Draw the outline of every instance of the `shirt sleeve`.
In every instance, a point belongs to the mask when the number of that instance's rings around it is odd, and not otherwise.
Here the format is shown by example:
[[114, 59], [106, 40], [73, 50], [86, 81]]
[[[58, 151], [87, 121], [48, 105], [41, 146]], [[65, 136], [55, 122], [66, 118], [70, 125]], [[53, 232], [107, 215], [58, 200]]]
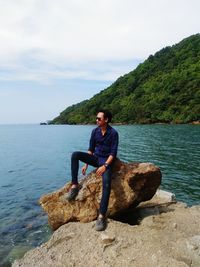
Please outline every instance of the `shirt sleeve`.
[[95, 130], [94, 128], [91, 134], [89, 145], [89, 149], [87, 149], [93, 153], [94, 153], [95, 149]]
[[115, 158], [117, 155], [118, 146], [119, 140], [119, 136], [117, 131], [114, 131], [113, 134], [111, 147], [111, 151], [110, 155], [114, 156]]

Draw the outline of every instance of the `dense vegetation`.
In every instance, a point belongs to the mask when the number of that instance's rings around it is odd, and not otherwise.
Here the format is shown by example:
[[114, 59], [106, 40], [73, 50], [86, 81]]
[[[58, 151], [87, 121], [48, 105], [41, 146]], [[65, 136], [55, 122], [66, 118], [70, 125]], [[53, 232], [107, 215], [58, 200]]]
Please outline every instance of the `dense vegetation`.
[[200, 120], [200, 33], [189, 37], [183, 40], [179, 43], [171, 47], [164, 48], [154, 55], [150, 55], [148, 59], [141, 64], [133, 71], [117, 79], [111, 86], [97, 94], [90, 99], [69, 107], [64, 110], [58, 117], [50, 122], [54, 124], [73, 124], [90, 123], [94, 122], [94, 117], [98, 108], [106, 108], [112, 111], [113, 115], [113, 122], [118, 123], [151, 123], [162, 122], [167, 123], [171, 122], [176, 123], [185, 123]]

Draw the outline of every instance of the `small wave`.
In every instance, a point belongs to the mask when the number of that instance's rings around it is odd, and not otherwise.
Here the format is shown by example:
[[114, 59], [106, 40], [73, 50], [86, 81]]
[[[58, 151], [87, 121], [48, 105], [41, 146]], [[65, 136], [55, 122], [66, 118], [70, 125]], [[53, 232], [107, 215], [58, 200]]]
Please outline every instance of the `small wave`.
[[14, 186], [14, 184], [6, 184], [8, 185], [3, 185], [0, 187], [5, 188], [9, 188]]
[[6, 171], [9, 173], [13, 173], [25, 170], [22, 168], [18, 168], [20, 169], [10, 170]]
[[31, 234], [33, 235], [42, 233], [42, 230], [38, 230], [34, 232]]

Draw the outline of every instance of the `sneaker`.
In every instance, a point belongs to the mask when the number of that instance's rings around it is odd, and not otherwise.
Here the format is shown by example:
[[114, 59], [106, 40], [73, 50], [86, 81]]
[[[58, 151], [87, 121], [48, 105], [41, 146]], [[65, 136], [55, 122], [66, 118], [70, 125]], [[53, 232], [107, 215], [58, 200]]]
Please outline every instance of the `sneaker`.
[[102, 231], [106, 229], [106, 218], [104, 217], [99, 217], [96, 221], [95, 230], [98, 231]]
[[79, 191], [79, 187], [74, 187], [76, 188], [71, 188], [67, 194], [66, 197], [67, 200], [70, 201], [75, 200], [76, 196], [77, 196]]

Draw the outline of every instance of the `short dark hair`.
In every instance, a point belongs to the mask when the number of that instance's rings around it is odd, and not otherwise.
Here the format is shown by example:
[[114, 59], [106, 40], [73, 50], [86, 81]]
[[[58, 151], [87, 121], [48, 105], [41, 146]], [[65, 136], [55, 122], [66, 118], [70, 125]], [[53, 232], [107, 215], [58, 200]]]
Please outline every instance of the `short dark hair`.
[[112, 113], [108, 110], [104, 109], [100, 109], [100, 111], [99, 109], [97, 113], [101, 112], [104, 113], [104, 119], [108, 119], [108, 123], [110, 123], [112, 120]]

